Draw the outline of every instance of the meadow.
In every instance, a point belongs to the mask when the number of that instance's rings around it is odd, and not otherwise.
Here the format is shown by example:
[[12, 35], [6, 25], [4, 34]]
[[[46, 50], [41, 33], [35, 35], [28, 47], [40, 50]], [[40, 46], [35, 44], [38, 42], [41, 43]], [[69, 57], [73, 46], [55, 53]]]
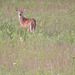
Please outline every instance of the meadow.
[[[75, 75], [75, 0], [0, 0], [0, 75]], [[18, 18], [18, 15], [16, 11], [15, 12], [15, 7], [22, 9], [26, 8], [26, 12], [23, 13], [24, 17], [29, 18], [35, 18], [37, 23], [36, 25], [36, 29], [34, 33], [30, 32], [27, 32], [27, 28], [25, 29], [21, 28]]]

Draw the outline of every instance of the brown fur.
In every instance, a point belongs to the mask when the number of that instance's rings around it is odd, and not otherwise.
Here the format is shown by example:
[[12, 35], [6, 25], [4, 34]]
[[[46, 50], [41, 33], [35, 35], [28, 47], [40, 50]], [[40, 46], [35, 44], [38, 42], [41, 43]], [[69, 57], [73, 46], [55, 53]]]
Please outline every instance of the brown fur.
[[26, 25], [28, 27], [27, 31], [33, 31], [33, 33], [36, 27], [36, 20], [32, 18], [30, 19], [23, 17], [22, 13], [23, 13], [24, 10], [20, 11], [17, 7], [16, 10], [18, 12], [19, 20], [21, 27], [26, 28]]

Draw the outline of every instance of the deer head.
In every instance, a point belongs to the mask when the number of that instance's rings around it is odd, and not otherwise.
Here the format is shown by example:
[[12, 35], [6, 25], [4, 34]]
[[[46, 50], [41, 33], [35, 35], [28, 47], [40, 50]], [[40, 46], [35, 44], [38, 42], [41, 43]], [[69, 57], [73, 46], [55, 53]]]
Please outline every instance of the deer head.
[[23, 12], [27, 11], [25, 10], [27, 9], [20, 10], [17, 8], [14, 9], [18, 12], [18, 15], [19, 17], [22, 16]]

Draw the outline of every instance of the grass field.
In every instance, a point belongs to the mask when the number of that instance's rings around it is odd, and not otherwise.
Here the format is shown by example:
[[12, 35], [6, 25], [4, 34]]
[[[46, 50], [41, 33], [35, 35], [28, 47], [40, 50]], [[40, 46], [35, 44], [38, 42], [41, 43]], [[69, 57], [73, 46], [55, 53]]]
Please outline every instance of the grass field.
[[[75, 0], [0, 0], [0, 75], [75, 75]], [[16, 11], [15, 12], [15, 7], [17, 7], [20, 9], [26, 8], [26, 11], [23, 15], [27, 18], [35, 18], [37, 23], [35, 33], [27, 32], [25, 28], [25, 30], [21, 28], [18, 18], [18, 15]]]

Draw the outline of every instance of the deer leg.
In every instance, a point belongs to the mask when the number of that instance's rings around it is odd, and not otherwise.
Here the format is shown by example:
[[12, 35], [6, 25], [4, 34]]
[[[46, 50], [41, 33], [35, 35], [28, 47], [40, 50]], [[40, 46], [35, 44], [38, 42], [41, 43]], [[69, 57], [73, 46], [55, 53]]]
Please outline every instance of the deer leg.
[[30, 23], [30, 30], [32, 33], [32, 27]]
[[28, 27], [27, 31], [31, 30], [29, 29]]
[[35, 27], [33, 27], [33, 32], [34, 34]]

